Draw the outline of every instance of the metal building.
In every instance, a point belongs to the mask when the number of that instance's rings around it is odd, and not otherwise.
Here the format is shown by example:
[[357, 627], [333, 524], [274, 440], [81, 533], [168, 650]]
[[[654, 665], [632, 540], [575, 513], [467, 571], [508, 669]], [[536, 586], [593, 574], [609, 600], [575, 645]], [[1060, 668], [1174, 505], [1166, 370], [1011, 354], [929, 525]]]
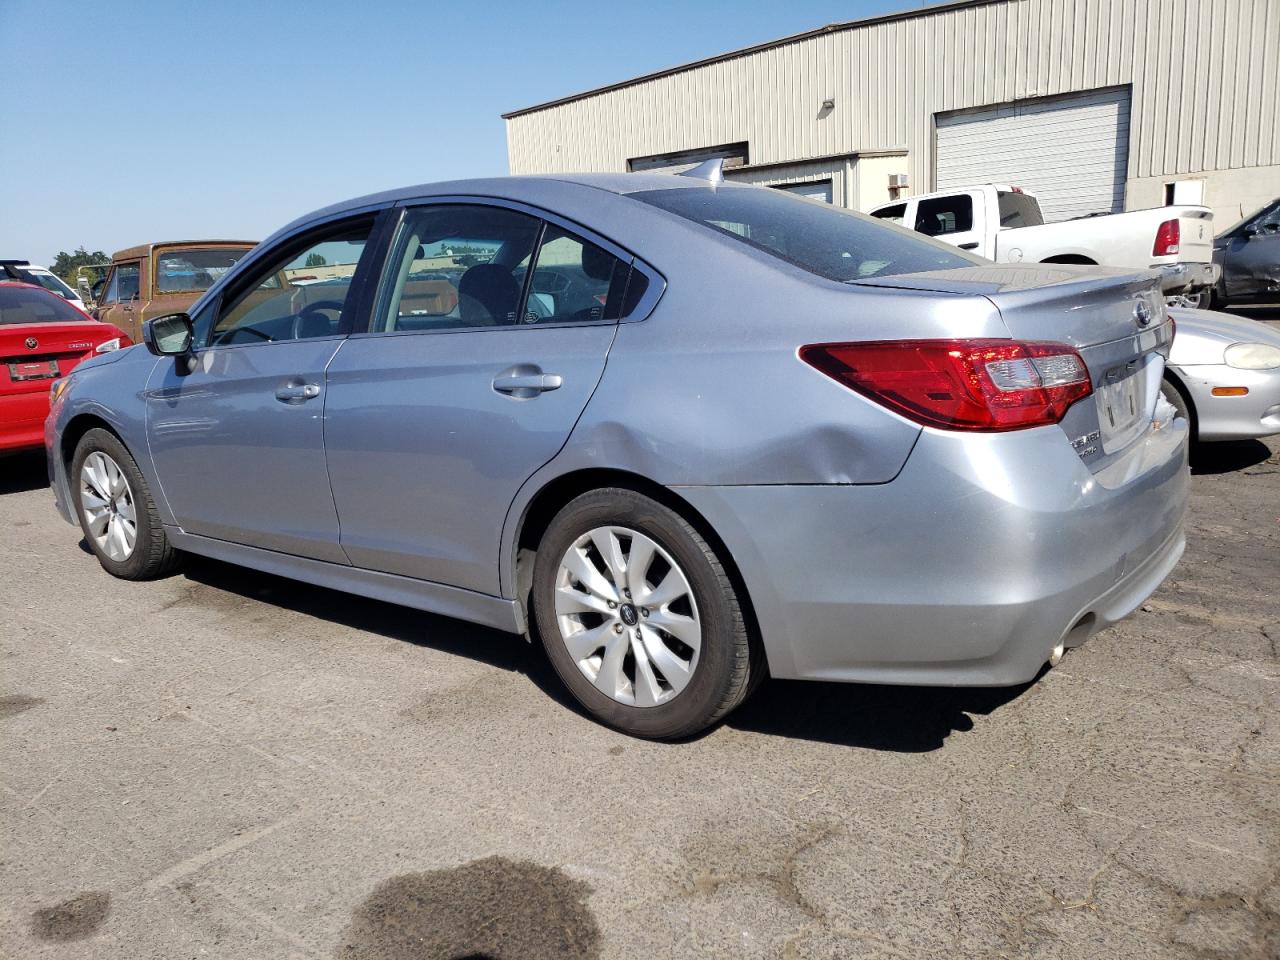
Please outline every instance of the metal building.
[[615, 171], [687, 166], [711, 156], [725, 156], [727, 176], [794, 190], [860, 210], [894, 197], [976, 182], [1013, 182], [1037, 194], [1049, 220], [1180, 202], [1203, 202], [1212, 206], [1221, 229], [1280, 194], [1280, 0], [964, 0], [825, 27], [504, 114], [511, 172]]

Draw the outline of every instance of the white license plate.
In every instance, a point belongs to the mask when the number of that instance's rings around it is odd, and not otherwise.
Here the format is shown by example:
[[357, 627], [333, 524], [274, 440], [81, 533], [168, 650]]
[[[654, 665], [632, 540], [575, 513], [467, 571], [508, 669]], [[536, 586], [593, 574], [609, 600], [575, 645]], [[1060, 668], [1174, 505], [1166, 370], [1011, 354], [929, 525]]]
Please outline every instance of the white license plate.
[[1154, 362], [1159, 355], [1150, 354], [1145, 357], [1136, 359], [1125, 366], [1111, 369], [1095, 388], [1100, 437], [1104, 453], [1110, 453], [1126, 446], [1141, 434], [1150, 422], [1152, 395], [1150, 380]]

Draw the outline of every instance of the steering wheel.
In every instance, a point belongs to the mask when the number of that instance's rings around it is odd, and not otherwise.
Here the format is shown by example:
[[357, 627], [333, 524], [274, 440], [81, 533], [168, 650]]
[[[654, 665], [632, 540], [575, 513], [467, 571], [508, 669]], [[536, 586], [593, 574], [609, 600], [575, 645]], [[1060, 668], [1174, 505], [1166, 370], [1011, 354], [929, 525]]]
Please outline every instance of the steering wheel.
[[[344, 305], [344, 301], [333, 299], [317, 301], [306, 305], [299, 313], [294, 316], [291, 331], [291, 338], [295, 340], [302, 339], [301, 333], [307, 320], [322, 310], [333, 310], [337, 312], [339, 320]], [[325, 320], [332, 323], [336, 322], [326, 317]]]

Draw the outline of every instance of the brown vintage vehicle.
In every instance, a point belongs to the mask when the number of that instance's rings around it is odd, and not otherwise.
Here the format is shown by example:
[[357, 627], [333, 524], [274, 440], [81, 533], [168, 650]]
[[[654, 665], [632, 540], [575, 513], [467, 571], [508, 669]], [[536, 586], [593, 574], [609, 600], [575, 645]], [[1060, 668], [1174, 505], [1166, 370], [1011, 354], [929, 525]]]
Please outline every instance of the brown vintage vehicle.
[[119, 251], [113, 257], [109, 273], [93, 286], [92, 297], [95, 303], [92, 312], [96, 319], [113, 324], [126, 332], [134, 342], [141, 342], [141, 328], [144, 320], [167, 314], [186, 311], [204, 292], [257, 244], [245, 241], [212, 240], [208, 241], [175, 241], [146, 244]]

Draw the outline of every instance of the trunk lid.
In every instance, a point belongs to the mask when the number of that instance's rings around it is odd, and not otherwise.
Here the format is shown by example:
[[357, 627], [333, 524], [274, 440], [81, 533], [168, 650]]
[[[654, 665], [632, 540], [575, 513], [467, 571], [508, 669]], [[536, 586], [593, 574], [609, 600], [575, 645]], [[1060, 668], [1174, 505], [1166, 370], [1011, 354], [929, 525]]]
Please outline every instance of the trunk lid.
[[123, 335], [113, 325], [87, 320], [81, 321], [11, 324], [0, 325], [0, 393], [7, 395], [48, 391], [53, 380], [66, 375], [82, 360], [93, 355], [96, 346]]
[[1172, 334], [1158, 276], [1152, 272], [1052, 264], [993, 265], [858, 281], [859, 285], [881, 286], [983, 296], [995, 305], [1013, 339], [1067, 343], [1079, 352], [1090, 373], [1094, 394], [1074, 404], [1061, 423], [1078, 454], [1093, 469], [1100, 469], [1144, 435], [1152, 423]]

